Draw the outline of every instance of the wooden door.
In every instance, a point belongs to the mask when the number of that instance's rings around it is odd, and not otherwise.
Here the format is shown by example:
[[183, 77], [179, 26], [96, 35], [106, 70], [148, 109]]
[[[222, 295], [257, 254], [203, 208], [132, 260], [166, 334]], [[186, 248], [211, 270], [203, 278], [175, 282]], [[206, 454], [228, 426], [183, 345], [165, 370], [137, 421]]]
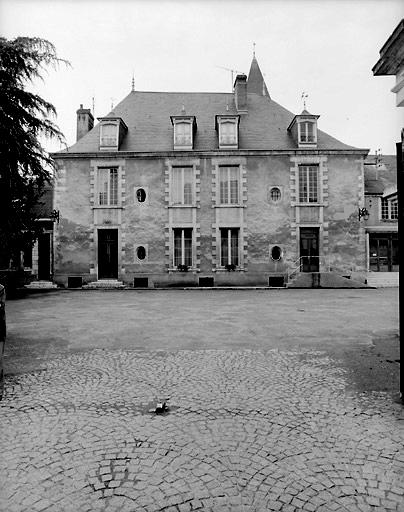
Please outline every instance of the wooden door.
[[118, 229], [98, 229], [98, 279], [117, 279], [118, 275]]
[[300, 228], [300, 246], [301, 268], [301, 272], [319, 272], [319, 228]]

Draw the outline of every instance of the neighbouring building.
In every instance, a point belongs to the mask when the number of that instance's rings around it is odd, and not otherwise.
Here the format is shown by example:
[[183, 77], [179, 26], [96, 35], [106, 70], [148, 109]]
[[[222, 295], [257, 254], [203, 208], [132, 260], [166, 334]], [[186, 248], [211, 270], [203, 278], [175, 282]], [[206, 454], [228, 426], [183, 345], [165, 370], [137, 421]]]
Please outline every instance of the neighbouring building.
[[248, 75], [237, 75], [232, 93], [143, 92], [133, 90], [108, 115], [99, 118], [96, 127], [91, 111], [81, 106], [77, 113], [77, 142], [66, 150], [53, 154], [59, 169], [54, 191], [54, 208], [60, 212], [60, 222], [55, 225], [54, 280], [64, 286], [123, 284], [139, 287], [187, 286], [270, 285], [318, 283], [321, 276], [329, 283], [344, 286], [356, 280], [366, 282], [367, 260], [365, 223], [357, 213], [364, 205], [364, 161], [369, 150], [352, 147], [321, 131], [319, 116], [306, 111], [295, 115], [272, 100], [255, 56]]
[[398, 210], [396, 160], [396, 155], [388, 155], [381, 157], [369, 156], [365, 162], [365, 199], [366, 217], [365, 222], [367, 255], [368, 284], [375, 286], [398, 286], [398, 272], [399, 268], [398, 251]]

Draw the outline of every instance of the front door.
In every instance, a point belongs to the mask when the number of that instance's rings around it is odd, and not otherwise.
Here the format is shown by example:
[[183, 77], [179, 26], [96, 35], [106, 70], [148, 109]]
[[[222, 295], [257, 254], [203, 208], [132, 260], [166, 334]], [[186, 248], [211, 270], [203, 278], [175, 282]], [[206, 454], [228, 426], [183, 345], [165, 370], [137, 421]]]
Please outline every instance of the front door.
[[98, 229], [98, 279], [117, 279], [118, 275], [118, 229]]
[[52, 277], [50, 276], [51, 270], [51, 233], [41, 233], [38, 238], [38, 279], [48, 281]]
[[300, 246], [301, 268], [301, 272], [319, 272], [319, 228], [300, 228]]

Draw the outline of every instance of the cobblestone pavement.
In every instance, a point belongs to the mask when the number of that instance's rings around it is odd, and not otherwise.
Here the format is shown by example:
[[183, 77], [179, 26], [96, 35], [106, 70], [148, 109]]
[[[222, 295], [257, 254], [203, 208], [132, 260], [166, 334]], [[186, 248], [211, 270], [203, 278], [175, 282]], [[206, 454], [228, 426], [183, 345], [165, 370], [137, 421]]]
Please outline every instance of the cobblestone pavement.
[[[123, 511], [279, 511], [404, 511], [404, 419], [401, 406], [393, 402], [387, 393], [348, 393], [345, 370], [323, 352], [314, 350], [243, 350], [203, 350], [151, 351], [95, 349], [50, 358], [43, 370], [7, 378], [5, 399], [0, 404], [0, 510], [6, 512]], [[149, 413], [152, 404], [169, 396], [171, 408], [167, 414], [157, 415]]]

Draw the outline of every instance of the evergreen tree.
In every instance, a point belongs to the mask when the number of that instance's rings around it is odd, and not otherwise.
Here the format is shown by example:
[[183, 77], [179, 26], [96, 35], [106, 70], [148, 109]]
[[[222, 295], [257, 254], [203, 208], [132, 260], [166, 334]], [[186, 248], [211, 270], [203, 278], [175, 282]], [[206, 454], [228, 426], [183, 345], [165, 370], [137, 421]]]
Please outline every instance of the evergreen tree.
[[39, 96], [27, 90], [27, 86], [38, 79], [42, 79], [42, 72], [49, 66], [56, 67], [60, 62], [69, 63], [57, 57], [55, 48], [49, 41], [39, 38], [19, 37], [13, 40], [0, 38], [0, 269], [8, 268], [10, 260], [14, 262], [14, 267], [18, 266], [20, 252], [33, 244], [38, 235], [39, 226], [36, 220], [35, 207], [38, 203], [46, 185], [51, 183], [56, 166], [42, 145], [41, 139], [48, 138], [63, 141], [63, 135], [52, 120], [56, 115], [55, 107]]

